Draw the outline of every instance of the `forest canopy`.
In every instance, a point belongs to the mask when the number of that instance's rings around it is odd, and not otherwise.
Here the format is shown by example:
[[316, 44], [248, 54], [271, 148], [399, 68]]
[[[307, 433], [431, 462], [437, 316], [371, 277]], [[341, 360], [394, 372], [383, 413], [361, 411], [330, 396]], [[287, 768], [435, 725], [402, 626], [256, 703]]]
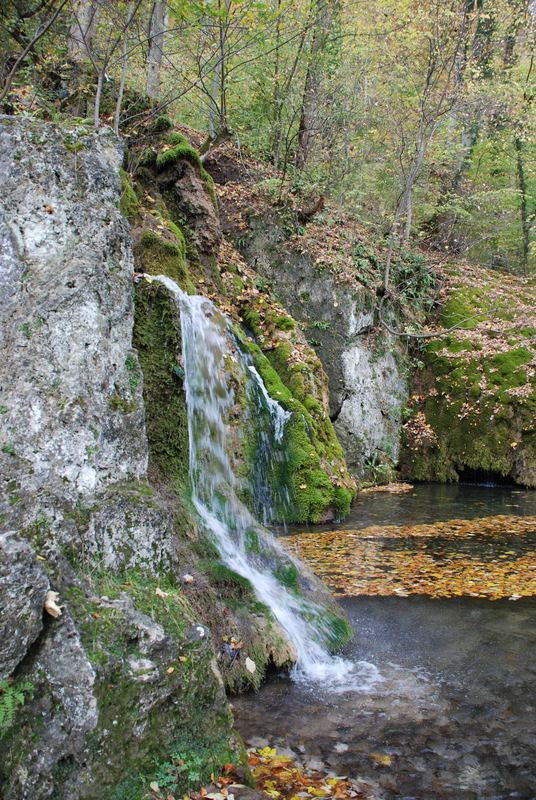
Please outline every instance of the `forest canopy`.
[[291, 190], [329, 198], [358, 217], [389, 244], [388, 261], [393, 248], [414, 242], [491, 266], [527, 275], [536, 269], [535, 220], [536, 207], [535, 92], [536, 3], [525, 0], [198, 0], [4, 0], [0, 10], [0, 101], [2, 113], [20, 113], [58, 121], [68, 116], [129, 134], [150, 117], [164, 125], [167, 117], [207, 134], [201, 155], [228, 137], [274, 167], [274, 180]]

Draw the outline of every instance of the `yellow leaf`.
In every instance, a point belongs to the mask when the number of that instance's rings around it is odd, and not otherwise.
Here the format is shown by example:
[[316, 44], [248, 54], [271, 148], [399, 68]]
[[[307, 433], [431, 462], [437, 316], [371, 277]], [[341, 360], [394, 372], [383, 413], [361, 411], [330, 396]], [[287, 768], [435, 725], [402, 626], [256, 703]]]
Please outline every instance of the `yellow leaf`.
[[264, 758], [270, 758], [276, 756], [276, 752], [277, 752], [275, 748], [271, 748], [267, 746], [258, 751], [258, 755]]
[[392, 762], [392, 758], [387, 754], [375, 753], [371, 753], [371, 758], [378, 764], [384, 766], [390, 766]]

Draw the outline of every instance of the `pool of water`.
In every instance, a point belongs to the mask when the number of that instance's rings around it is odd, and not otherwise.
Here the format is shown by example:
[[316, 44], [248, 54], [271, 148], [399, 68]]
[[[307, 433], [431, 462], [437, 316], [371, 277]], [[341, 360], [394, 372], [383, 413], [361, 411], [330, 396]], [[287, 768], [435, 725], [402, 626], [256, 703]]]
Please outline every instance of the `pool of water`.
[[[355, 633], [344, 655], [354, 661], [368, 661], [376, 667], [381, 678], [357, 691], [334, 694], [317, 687], [295, 683], [284, 675], [273, 676], [257, 694], [234, 699], [237, 726], [247, 742], [257, 746], [266, 744], [294, 753], [299, 761], [341, 775], [364, 779], [371, 784], [375, 797], [405, 800], [501, 800], [505, 798], [536, 799], [536, 597], [494, 601], [468, 597], [441, 599], [419, 596], [360, 596], [341, 599]], [[363, 497], [347, 524], [350, 529], [380, 524], [413, 524], [453, 518], [536, 513], [535, 493], [500, 488], [419, 486], [411, 495], [370, 495]], [[475, 538], [448, 543], [449, 547], [491, 558], [504, 547], [519, 549], [520, 542]], [[535, 547], [532, 535], [525, 546]]]
[[[536, 516], [536, 490], [525, 490], [518, 487], [502, 486], [490, 487], [466, 484], [416, 484], [410, 492], [399, 494], [392, 494], [384, 492], [365, 494], [359, 496], [350, 514], [343, 522], [332, 525], [323, 525], [322, 529], [340, 528], [345, 529], [357, 529], [379, 524], [390, 525], [400, 525], [429, 523], [458, 518], [469, 519], [501, 515]], [[290, 529], [304, 531], [308, 528]], [[315, 530], [319, 526], [311, 526], [311, 530]]]

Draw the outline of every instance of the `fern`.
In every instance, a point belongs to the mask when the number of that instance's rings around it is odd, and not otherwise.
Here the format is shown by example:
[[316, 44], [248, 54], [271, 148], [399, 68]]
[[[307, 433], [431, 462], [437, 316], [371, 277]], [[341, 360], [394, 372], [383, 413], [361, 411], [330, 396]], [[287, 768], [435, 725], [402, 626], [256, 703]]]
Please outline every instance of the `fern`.
[[33, 691], [33, 684], [28, 681], [13, 683], [8, 680], [0, 680], [0, 740], [11, 726], [14, 720], [16, 709], [24, 704], [28, 695]]

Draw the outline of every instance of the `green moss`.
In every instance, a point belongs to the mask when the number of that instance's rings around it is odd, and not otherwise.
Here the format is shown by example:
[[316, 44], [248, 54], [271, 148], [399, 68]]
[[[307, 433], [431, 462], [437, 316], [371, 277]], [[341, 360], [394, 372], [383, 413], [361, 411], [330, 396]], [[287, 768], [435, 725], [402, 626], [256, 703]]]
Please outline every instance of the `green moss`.
[[132, 222], [137, 216], [139, 212], [139, 201], [132, 185], [129, 175], [122, 169], [120, 170], [121, 190], [122, 190], [119, 207], [122, 214], [129, 222]]
[[166, 137], [166, 143], [170, 145], [189, 144], [185, 136], [176, 131], [171, 131]]
[[322, 410], [322, 406], [320, 402], [315, 398], [309, 395], [310, 396], [305, 396], [303, 403], [305, 407], [308, 411], [320, 413]]
[[295, 322], [292, 317], [273, 314], [269, 315], [269, 322], [275, 327], [281, 330], [288, 331], [295, 329]]
[[156, 118], [153, 126], [153, 130], [157, 132], [161, 132], [169, 130], [174, 126], [170, 118], [166, 115], [161, 115]]
[[[411, 476], [417, 479], [449, 481], [458, 479], [458, 472], [466, 468], [504, 475], [511, 475], [518, 452], [518, 447], [525, 439], [525, 434], [532, 428], [536, 412], [536, 393], [520, 399], [510, 391], [527, 384], [527, 366], [534, 356], [528, 348], [519, 346], [503, 352], [489, 354], [489, 348], [474, 348], [468, 339], [457, 341], [449, 337], [440, 343], [434, 342], [425, 349], [426, 370], [423, 380], [436, 391], [428, 396], [424, 405], [425, 416], [435, 435], [434, 441], [413, 451], [406, 448], [404, 458], [410, 464]], [[467, 305], [463, 313], [471, 310], [467, 297], [479, 298], [477, 291], [471, 295], [466, 291], [463, 296]], [[444, 347], [452, 356], [446, 357], [443, 352]]]
[[116, 390], [110, 397], [108, 402], [110, 407], [112, 410], [120, 412], [124, 414], [128, 414], [132, 413], [136, 410], [137, 406], [136, 402], [125, 398], [120, 394]]
[[325, 612], [324, 621], [324, 626], [327, 633], [327, 638], [328, 648], [333, 652], [338, 651], [353, 638], [353, 632], [350, 624], [346, 618], [340, 614], [328, 610]]
[[141, 284], [136, 288], [135, 303], [135, 317], [133, 341], [138, 353], [144, 379], [144, 399], [146, 414], [146, 423], [150, 455], [150, 467], [153, 473], [181, 496], [189, 485], [188, 470], [188, 435], [185, 399], [181, 383], [174, 371], [178, 364], [181, 351], [181, 339], [179, 314], [173, 299], [163, 286], [155, 284]]
[[275, 570], [274, 575], [281, 584], [295, 594], [301, 594], [301, 591], [299, 581], [299, 573], [297, 567], [292, 563], [287, 563], [283, 564], [279, 564]]
[[151, 230], [147, 229], [143, 231], [135, 251], [136, 259], [140, 270], [151, 275], [158, 275], [163, 274], [171, 278], [185, 290], [193, 293], [195, 289], [189, 273], [186, 258], [186, 248], [184, 236], [178, 227], [172, 223], [168, 223], [169, 230], [175, 234], [175, 241], [169, 241]]
[[247, 552], [250, 553], [258, 554], [261, 552], [261, 548], [259, 536], [258, 532], [251, 528], [245, 532], [245, 547]]
[[213, 203], [216, 204], [216, 195], [214, 182], [212, 178], [203, 166], [199, 153], [182, 136], [180, 141], [169, 148], [159, 153], [156, 160], [156, 167], [157, 171], [162, 172], [173, 167], [178, 161], [187, 161], [195, 167], [206, 186]]
[[338, 518], [341, 519], [345, 517], [349, 514], [353, 498], [353, 493], [347, 488], [343, 486], [335, 486], [333, 501]]
[[442, 325], [447, 328], [457, 325], [463, 329], [469, 330], [476, 328], [479, 319], [475, 317], [475, 308], [480, 298], [480, 290], [465, 288], [452, 293], [449, 297], [443, 311], [442, 318]]
[[220, 588], [231, 588], [240, 590], [240, 596], [253, 596], [254, 594], [252, 586], [249, 580], [229, 568], [220, 561], [216, 559], [204, 559], [199, 562], [198, 568], [207, 575], [213, 584]]
[[[269, 353], [270, 361], [257, 345], [247, 340], [237, 332], [242, 347], [250, 354], [270, 396], [277, 400], [286, 410], [294, 412], [285, 429], [282, 450], [284, 456], [276, 467], [273, 480], [276, 488], [287, 487], [289, 494], [289, 503], [275, 509], [279, 519], [297, 523], [320, 522], [330, 509], [340, 518], [348, 513], [353, 494], [350, 489], [339, 485], [326, 473], [323, 462], [331, 463], [335, 472], [345, 471], [343, 452], [328, 415], [324, 414], [322, 407], [318, 400], [306, 392], [305, 376], [309, 369], [308, 365], [290, 363], [292, 350], [290, 343], [283, 343]], [[274, 497], [281, 497], [281, 491], [274, 491]]]

